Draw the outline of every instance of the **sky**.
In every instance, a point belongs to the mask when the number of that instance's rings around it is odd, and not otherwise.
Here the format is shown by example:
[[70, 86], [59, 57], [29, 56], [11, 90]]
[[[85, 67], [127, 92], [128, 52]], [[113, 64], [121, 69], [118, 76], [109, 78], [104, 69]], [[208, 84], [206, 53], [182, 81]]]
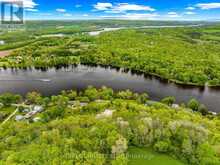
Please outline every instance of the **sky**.
[[[68, 19], [72, 20], [79, 19], [77, 20], [86, 19], [111, 19], [146, 20], [220, 20], [220, 0], [23, 0], [25, 12], [26, 19], [36, 19], [40, 20], [51, 19], [61, 19], [63, 20]], [[0, 1], [15, 1], [13, 0], [0, 0]]]

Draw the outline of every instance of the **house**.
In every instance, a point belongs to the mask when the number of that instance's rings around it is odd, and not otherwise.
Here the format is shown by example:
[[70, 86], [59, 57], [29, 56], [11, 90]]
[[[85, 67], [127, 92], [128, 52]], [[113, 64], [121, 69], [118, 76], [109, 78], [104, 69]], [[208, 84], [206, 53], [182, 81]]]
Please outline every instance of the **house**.
[[43, 107], [41, 106], [37, 106], [39, 105], [33, 107], [33, 109], [34, 112], [42, 112], [43, 111]]
[[109, 109], [106, 109], [105, 111], [100, 114], [97, 114], [96, 117], [98, 119], [107, 118], [111, 117], [110, 118], [112, 117], [114, 111]]
[[31, 110], [27, 109], [23, 109], [22, 111], [23, 113], [27, 113]]
[[28, 113], [24, 116], [26, 120], [27, 119], [29, 118], [32, 117], [33, 113], [33, 112], [30, 112]]
[[15, 118], [16, 121], [20, 121], [24, 119], [24, 116], [20, 115], [17, 115]]
[[28, 113], [25, 115], [25, 118], [27, 119], [38, 113], [37, 111], [32, 111]]
[[4, 45], [6, 43], [2, 40], [0, 40], [0, 45]]
[[42, 112], [43, 111], [43, 107], [41, 106], [34, 106], [32, 111], [28, 112], [25, 116], [26, 119], [30, 118], [36, 114]]
[[40, 117], [36, 117], [32, 120], [35, 122], [37, 122], [41, 120], [41, 118]]
[[83, 107], [84, 106], [88, 105], [88, 103], [85, 103], [81, 102], [80, 105], [81, 106]]
[[179, 107], [179, 105], [177, 104], [172, 104], [172, 106], [171, 107], [175, 109], [178, 109]]

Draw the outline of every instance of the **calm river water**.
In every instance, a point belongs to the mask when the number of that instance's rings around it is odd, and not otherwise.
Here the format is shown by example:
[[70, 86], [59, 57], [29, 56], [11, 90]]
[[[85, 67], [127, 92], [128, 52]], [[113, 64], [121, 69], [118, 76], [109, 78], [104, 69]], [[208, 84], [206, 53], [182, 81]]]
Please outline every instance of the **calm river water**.
[[15, 70], [9, 69], [5, 70], [1, 69], [0, 72], [0, 93], [9, 92], [21, 94], [23, 95], [30, 91], [37, 91], [45, 95], [58, 94], [61, 90], [74, 89], [80, 90], [85, 88], [89, 85], [100, 87], [104, 85], [112, 88], [115, 90], [120, 90], [129, 89], [136, 92], [147, 92], [153, 100], [159, 100], [167, 96], [172, 96], [176, 97], [177, 103], [186, 102], [193, 97], [199, 100], [208, 107], [210, 111], [220, 112], [220, 89], [216, 89], [205, 87], [206, 88], [201, 88], [185, 86], [181, 86], [171, 83], [166, 82], [154, 77], [133, 74], [129, 72], [127, 74], [121, 70], [117, 71], [116, 69], [105, 68], [99, 67], [92, 67], [80, 65], [76, 67], [72, 66], [66, 68], [56, 69], [54, 68], [44, 71], [33, 69], [21, 70]]

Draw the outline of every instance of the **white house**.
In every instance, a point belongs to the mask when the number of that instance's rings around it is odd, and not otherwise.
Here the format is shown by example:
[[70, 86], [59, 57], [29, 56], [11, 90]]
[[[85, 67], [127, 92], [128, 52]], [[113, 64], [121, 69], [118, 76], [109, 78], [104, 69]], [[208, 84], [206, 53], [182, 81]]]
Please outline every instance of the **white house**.
[[110, 118], [112, 117], [114, 111], [109, 109], [106, 109], [105, 111], [100, 114], [97, 114], [96, 117], [98, 119], [107, 118], [111, 117]]
[[30, 118], [36, 114], [42, 112], [43, 111], [43, 107], [41, 106], [34, 106], [32, 110], [30, 111], [24, 116], [26, 119]]
[[24, 116], [20, 115], [17, 115], [15, 118], [16, 121], [20, 121], [24, 119]]
[[30, 111], [30, 110], [26, 108], [27, 109], [23, 109], [22, 112], [27, 113]]
[[43, 111], [43, 107], [41, 106], [34, 106], [33, 109], [33, 111], [38, 112], [42, 112]]
[[88, 105], [88, 103], [85, 103], [81, 102], [80, 105], [82, 107]]
[[180, 107], [178, 104], [172, 104], [172, 108], [177, 109]]
[[6, 43], [2, 40], [0, 40], [0, 45], [4, 45]]
[[35, 122], [37, 122], [41, 120], [41, 118], [40, 117], [36, 117], [32, 120]]

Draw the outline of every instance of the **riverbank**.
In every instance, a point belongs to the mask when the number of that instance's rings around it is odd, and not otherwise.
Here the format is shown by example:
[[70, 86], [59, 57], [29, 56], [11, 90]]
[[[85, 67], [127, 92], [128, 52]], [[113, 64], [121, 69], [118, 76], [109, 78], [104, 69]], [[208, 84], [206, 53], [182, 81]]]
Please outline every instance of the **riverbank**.
[[9, 92], [16, 93], [24, 95], [28, 92], [36, 90], [42, 93], [43, 95], [48, 96], [60, 93], [60, 91], [70, 89], [74, 89], [81, 90], [85, 88], [90, 85], [94, 86], [98, 88], [102, 86], [107, 86], [112, 88], [117, 91], [129, 89], [132, 91], [139, 93], [148, 92], [152, 99], [158, 101], [168, 96], [174, 96], [176, 99], [176, 103], [180, 104], [183, 103], [187, 103], [191, 98], [195, 98], [207, 106], [210, 111], [219, 112], [220, 102], [219, 104], [220, 97], [219, 93], [220, 89], [218, 88], [201, 87], [184, 85], [178, 85], [153, 76], [146, 75], [129, 71], [125, 72], [124, 70], [117, 68], [109, 67], [78, 65], [79, 66], [72, 65], [74, 66], [56, 68], [38, 69], [33, 68], [19, 69], [4, 69], [0, 70], [0, 93]]
[[218, 85], [212, 85], [207, 82], [208, 83], [202, 84], [195, 83], [189, 82], [185, 82], [178, 80], [174, 79], [170, 79], [161, 75], [157, 74], [158, 73], [146, 72], [142, 70], [135, 70], [128, 68], [126, 68], [118, 66], [106, 65], [90, 63], [83, 63], [83, 65], [97, 67], [95, 66], [100, 66], [104, 68], [108, 68], [108, 67], [117, 69], [118, 70], [123, 70], [127, 72], [130, 72], [135, 74], [147, 76], [147, 77], [152, 76], [155, 78], [157, 78], [168, 83], [173, 83], [177, 85], [179, 85], [191, 87], [206, 88], [206, 87], [215, 88], [220, 88], [220, 84]]
[[[125, 70], [129, 71], [133, 73], [150, 76], [155, 76], [153, 77], [158, 78], [164, 81], [166, 81], [170, 83], [174, 83], [178, 85], [180, 85], [202, 88], [208, 87], [213, 88], [220, 88], [220, 84], [216, 85], [209, 84], [207, 81], [205, 84], [194, 83], [190, 82], [185, 82], [175, 79], [170, 79], [164, 76], [160, 75], [156, 73], [148, 72], [146, 72], [142, 70], [133, 70], [129, 68], [125, 68], [120, 66], [105, 65], [98, 63], [100, 64], [89, 63], [79, 62], [74, 62], [71, 64], [61, 65], [55, 66], [51, 66], [45, 67], [44, 65], [40, 66], [25, 65], [9, 67], [11, 66], [4, 63], [3, 62], [2, 66], [0, 61], [0, 69], [2, 68], [7, 69], [5, 68], [12, 69], [20, 69], [35, 68], [45, 70], [52, 68], [55, 68], [53, 67], [60, 69], [58, 68], [67, 67], [73, 65], [75, 66], [80, 65], [94, 66], [100, 66], [104, 68], [108, 68], [108, 67], [120, 69], [121, 70]], [[10, 53], [14, 50], [9, 50], [7, 51], [0, 51], [0, 58], [6, 57], [10, 55]]]
[[[203, 88], [207, 87], [214, 88], [220, 88], [220, 84], [218, 85], [213, 85], [208, 83], [203, 84], [188, 82], [184, 82], [179, 80], [171, 79], [168, 78], [158, 74], [157, 73], [147, 72], [125, 68], [118, 66], [106, 65], [90, 63], [86, 63], [74, 62], [72, 64], [60, 65], [54, 66], [50, 66], [46, 67], [42, 65], [43, 66], [34, 66], [30, 65], [20, 66], [15, 66], [11, 67], [4, 63], [3, 62], [2, 66], [0, 61], [0, 69], [23, 69], [34, 68], [40, 70], [44, 70], [44, 71], [52, 68], [56, 68], [58, 69], [63, 67], [74, 66], [80, 65], [91, 66], [100, 66], [104, 68], [109, 68], [107, 67], [114, 68], [115, 68], [119, 70], [126, 70], [136, 74], [139, 74], [147, 76], [152, 76], [161, 80], [169, 83], [173, 83], [177, 85], [181, 85], [185, 86]], [[2, 51], [2, 58], [5, 57], [9, 56], [12, 51]], [[0, 52], [0, 59], [1, 57], [1, 50]]]

